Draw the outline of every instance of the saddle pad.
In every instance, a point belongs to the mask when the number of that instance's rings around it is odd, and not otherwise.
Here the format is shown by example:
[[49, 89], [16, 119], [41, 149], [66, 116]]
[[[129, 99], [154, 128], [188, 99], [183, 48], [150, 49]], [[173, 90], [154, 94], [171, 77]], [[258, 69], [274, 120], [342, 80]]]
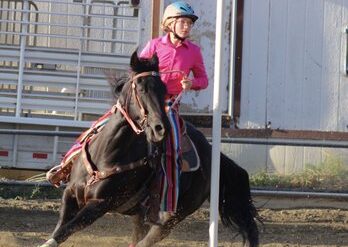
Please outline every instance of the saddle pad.
[[196, 148], [192, 141], [186, 133], [182, 137], [182, 141], [181, 145], [182, 151], [182, 172], [192, 172], [198, 170], [200, 166], [200, 159], [197, 152]]

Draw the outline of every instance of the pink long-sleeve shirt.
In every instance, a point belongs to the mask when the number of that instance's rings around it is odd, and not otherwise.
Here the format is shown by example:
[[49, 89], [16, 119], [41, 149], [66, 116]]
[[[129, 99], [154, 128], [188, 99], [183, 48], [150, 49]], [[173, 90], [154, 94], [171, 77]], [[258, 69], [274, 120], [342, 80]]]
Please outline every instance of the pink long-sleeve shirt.
[[[205, 89], [208, 85], [208, 80], [201, 52], [198, 46], [187, 40], [183, 42], [178, 46], [173, 45], [170, 41], [169, 33], [161, 37], [149, 41], [139, 56], [145, 58], [151, 58], [155, 52], [159, 59], [159, 68], [160, 72], [175, 70], [179, 70], [184, 72], [187, 77], [193, 71], [192, 85], [191, 89], [196, 90]], [[175, 73], [161, 74], [161, 79], [166, 85], [168, 94], [173, 95], [179, 94], [182, 90], [182, 86], [180, 82], [184, 77], [181, 73], [173, 72]]]

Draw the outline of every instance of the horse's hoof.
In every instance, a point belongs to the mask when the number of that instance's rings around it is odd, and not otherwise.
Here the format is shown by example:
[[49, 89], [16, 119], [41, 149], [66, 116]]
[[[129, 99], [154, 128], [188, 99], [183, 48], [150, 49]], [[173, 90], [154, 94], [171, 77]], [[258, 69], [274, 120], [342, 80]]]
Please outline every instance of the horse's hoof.
[[53, 238], [48, 240], [42, 245], [38, 246], [39, 247], [58, 247], [58, 244]]

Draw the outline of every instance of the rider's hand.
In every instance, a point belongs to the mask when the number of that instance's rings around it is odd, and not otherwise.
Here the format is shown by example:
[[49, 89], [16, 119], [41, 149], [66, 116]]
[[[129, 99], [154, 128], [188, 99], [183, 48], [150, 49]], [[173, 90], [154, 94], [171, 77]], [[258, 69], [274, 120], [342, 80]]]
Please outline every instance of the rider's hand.
[[192, 80], [188, 78], [184, 77], [181, 81], [182, 87], [184, 90], [190, 90], [192, 86]]

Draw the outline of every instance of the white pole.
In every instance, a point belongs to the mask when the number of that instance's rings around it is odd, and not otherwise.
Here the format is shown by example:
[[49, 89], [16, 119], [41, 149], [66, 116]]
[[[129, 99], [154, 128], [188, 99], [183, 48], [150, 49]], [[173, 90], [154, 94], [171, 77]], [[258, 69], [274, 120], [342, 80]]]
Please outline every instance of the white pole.
[[230, 47], [231, 47], [230, 56], [230, 60], [229, 81], [229, 95], [228, 100], [229, 98], [228, 109], [228, 114], [232, 119], [233, 117], [233, 107], [234, 89], [233, 87], [234, 83], [235, 69], [235, 50], [236, 38], [235, 40], [236, 34], [235, 36], [236, 30], [236, 18], [237, 12], [236, 14], [237, 8], [237, 0], [232, 0], [231, 7], [231, 14], [230, 18], [231, 22], [231, 31], [230, 38], [231, 42]]
[[215, 53], [214, 78], [213, 112], [213, 128], [212, 135], [213, 133], [212, 148], [212, 169], [211, 180], [210, 203], [210, 216], [209, 239], [209, 247], [217, 247], [218, 231], [218, 213], [219, 191], [220, 163], [220, 156], [221, 134], [221, 109], [219, 97], [220, 97], [220, 83], [222, 79], [221, 75], [222, 73], [222, 29], [223, 7], [223, 0], [217, 0], [216, 21]]

